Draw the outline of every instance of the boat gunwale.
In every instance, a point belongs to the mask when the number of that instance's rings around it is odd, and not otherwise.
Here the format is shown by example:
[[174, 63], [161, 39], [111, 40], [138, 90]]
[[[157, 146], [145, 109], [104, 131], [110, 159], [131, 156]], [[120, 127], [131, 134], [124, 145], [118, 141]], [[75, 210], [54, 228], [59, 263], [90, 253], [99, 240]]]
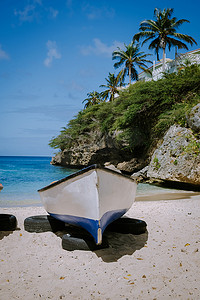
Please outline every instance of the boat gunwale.
[[105, 170], [103, 171], [108, 172], [119, 176], [124, 177], [134, 182], [136, 182], [136, 180], [130, 176], [125, 174], [120, 173], [111, 169], [107, 168], [97, 164], [92, 164], [94, 165], [89, 166], [78, 171], [74, 173], [69, 175], [66, 177], [56, 181], [38, 190], [38, 192], [42, 192], [56, 186], [56, 185], [60, 185], [59, 184], [69, 180], [85, 173], [86, 173], [91, 170], [98, 169]]

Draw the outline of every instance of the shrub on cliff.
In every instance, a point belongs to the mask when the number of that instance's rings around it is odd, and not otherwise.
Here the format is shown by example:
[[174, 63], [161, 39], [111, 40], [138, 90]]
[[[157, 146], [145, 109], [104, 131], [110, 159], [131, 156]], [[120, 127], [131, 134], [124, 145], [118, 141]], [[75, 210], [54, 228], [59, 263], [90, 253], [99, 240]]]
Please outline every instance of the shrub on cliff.
[[118, 139], [123, 141], [131, 151], [133, 151], [138, 137], [141, 141], [141, 149], [146, 150], [152, 142], [161, 137], [170, 126], [176, 123], [183, 126], [186, 122], [186, 118], [185, 114], [195, 105], [200, 101], [200, 66], [193, 65], [186, 68], [185, 70], [178, 73], [166, 74], [165, 78], [157, 81], [143, 82], [138, 82], [130, 86], [120, 93], [119, 97], [112, 102], [97, 104], [80, 111], [75, 118], [68, 123], [67, 127], [63, 128], [58, 136], [51, 139], [49, 145], [54, 148], [58, 148], [62, 150], [67, 149], [79, 142], [89, 142], [92, 134], [96, 131], [101, 131], [103, 135], [106, 133], [121, 132], [117, 136]]

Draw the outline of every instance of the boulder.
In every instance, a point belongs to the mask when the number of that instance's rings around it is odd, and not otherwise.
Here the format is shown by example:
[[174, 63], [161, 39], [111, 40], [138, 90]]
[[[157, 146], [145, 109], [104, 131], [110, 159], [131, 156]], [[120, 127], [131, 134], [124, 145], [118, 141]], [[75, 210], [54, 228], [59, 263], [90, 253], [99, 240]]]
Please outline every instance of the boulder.
[[134, 173], [130, 176], [133, 178], [137, 180], [137, 182], [142, 182], [147, 180], [148, 179], [147, 172], [148, 174], [148, 169], [149, 167], [147, 166], [137, 172]]
[[200, 133], [200, 103], [198, 104], [192, 108], [191, 112], [187, 115], [187, 121], [190, 128], [196, 133]]
[[120, 173], [122, 172], [118, 169], [112, 164], [109, 163], [111, 162], [107, 162], [104, 164], [104, 168], [105, 167], [111, 170], [115, 171], [119, 173]]
[[128, 161], [124, 161], [120, 163], [117, 164], [117, 168], [121, 171], [123, 172], [130, 173], [136, 172], [143, 168], [145, 165], [145, 161], [143, 159], [133, 158], [132, 159]]
[[181, 183], [185, 183], [195, 185], [200, 185], [200, 141], [194, 135], [191, 129], [183, 128], [179, 126], [175, 125], [170, 127], [170, 128], [164, 137], [162, 143], [155, 151], [151, 159], [147, 173], [147, 177], [163, 180], [172, 181]]

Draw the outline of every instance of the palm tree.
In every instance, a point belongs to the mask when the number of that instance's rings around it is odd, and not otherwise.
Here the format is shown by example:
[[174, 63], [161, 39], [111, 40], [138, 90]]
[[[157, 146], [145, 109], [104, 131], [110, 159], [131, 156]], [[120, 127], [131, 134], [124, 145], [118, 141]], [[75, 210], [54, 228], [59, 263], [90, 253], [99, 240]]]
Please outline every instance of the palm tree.
[[82, 101], [82, 103], [86, 102], [85, 107], [84, 105], [84, 109], [88, 107], [93, 105], [98, 104], [101, 102], [102, 102], [101, 94], [96, 91], [94, 91], [87, 94], [88, 97]]
[[134, 35], [133, 40], [139, 41], [141, 38], [145, 38], [142, 45], [152, 39], [154, 40], [149, 44], [149, 49], [155, 49], [157, 56], [157, 60], [159, 60], [159, 50], [163, 50], [163, 73], [165, 70], [165, 56], [166, 46], [168, 46], [169, 52], [173, 45], [179, 49], [188, 49], [187, 45], [183, 42], [189, 43], [190, 45], [197, 44], [195, 40], [190, 36], [185, 34], [177, 33], [176, 31], [179, 27], [181, 25], [185, 22], [190, 22], [185, 19], [176, 20], [178, 19], [174, 17], [171, 17], [173, 13], [174, 9], [170, 8], [165, 9], [162, 11], [156, 8], [154, 11], [155, 20], [145, 20], [140, 23], [140, 29], [139, 27], [140, 32]]
[[146, 71], [147, 67], [145, 63], [151, 63], [151, 61], [144, 59], [150, 54], [144, 54], [144, 52], [139, 52], [139, 44], [135, 44], [133, 41], [132, 43], [128, 45], [124, 44], [124, 45], [126, 49], [125, 51], [120, 49], [119, 46], [112, 54], [112, 58], [113, 60], [118, 59], [120, 60], [114, 64], [114, 67], [117, 68], [123, 65], [125, 65], [121, 72], [121, 79], [123, 83], [126, 75], [130, 76], [129, 77], [129, 84], [131, 84], [131, 80], [138, 80], [138, 73], [135, 67], [137, 66], [144, 71]]
[[111, 73], [109, 73], [108, 78], [106, 78], [104, 79], [108, 82], [107, 83], [106, 85], [100, 85], [100, 87], [104, 87], [107, 88], [106, 90], [101, 93], [101, 95], [102, 99], [107, 100], [109, 97], [109, 101], [113, 101], [114, 99], [115, 94], [118, 93], [118, 87], [122, 85], [120, 78], [120, 76], [115, 77], [115, 75]]

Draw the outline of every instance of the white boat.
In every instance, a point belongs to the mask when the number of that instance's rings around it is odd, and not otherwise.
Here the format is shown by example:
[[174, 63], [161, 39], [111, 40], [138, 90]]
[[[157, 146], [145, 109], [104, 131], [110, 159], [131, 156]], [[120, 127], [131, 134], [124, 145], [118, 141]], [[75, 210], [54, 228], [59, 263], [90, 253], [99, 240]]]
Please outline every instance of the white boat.
[[101, 244], [102, 240], [102, 236], [105, 229], [111, 222], [119, 218], [129, 210], [135, 199], [137, 184], [131, 177], [109, 169], [96, 165], [92, 165], [65, 178], [55, 182], [39, 190], [38, 191], [45, 209], [52, 216], [67, 223], [80, 226], [87, 230], [94, 238], [96, 244]]

